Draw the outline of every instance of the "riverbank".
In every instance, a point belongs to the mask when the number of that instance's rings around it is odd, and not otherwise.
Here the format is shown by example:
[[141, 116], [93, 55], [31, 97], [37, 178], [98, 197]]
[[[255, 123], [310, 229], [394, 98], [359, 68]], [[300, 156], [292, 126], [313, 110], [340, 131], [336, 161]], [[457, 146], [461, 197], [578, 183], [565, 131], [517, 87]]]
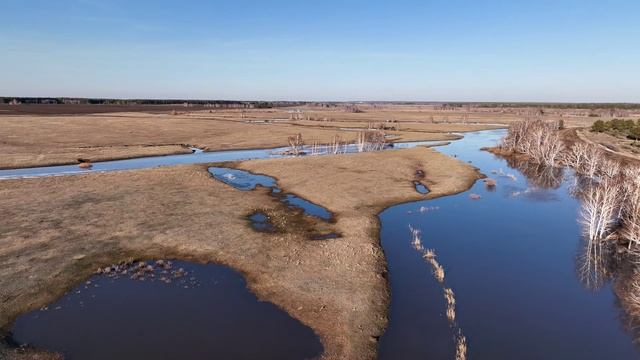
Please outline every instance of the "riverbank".
[[[0, 221], [0, 296], [0, 327], [6, 330], [17, 314], [48, 304], [100, 267], [128, 259], [177, 258], [201, 262], [214, 262], [227, 265], [242, 272], [250, 288], [259, 298], [276, 304], [314, 330], [322, 340], [326, 359], [369, 359], [375, 357], [378, 338], [384, 329], [389, 298], [385, 276], [385, 261], [379, 245], [377, 213], [390, 204], [427, 197], [416, 192], [413, 183], [418, 169], [425, 173], [423, 181], [430, 189], [429, 198], [468, 189], [479, 175], [471, 166], [426, 148], [369, 153], [254, 161], [235, 164], [239, 167], [277, 177], [280, 187], [327, 208], [336, 215], [336, 224], [321, 224], [341, 234], [342, 238], [320, 241], [309, 240], [303, 227], [321, 226], [310, 217], [301, 222], [283, 205], [268, 195], [265, 189], [242, 192], [211, 178], [205, 166], [193, 165], [120, 172], [0, 181], [0, 190], [3, 200], [0, 209], [5, 216]], [[257, 209], [264, 210], [293, 225], [287, 232], [270, 234], [253, 231], [245, 217]]]
[[[70, 164], [78, 163], [78, 159], [85, 159], [93, 162], [146, 156], [178, 154], [190, 152], [189, 146], [194, 146], [208, 151], [270, 148], [288, 145], [287, 138], [300, 132], [307, 144], [319, 143], [324, 144], [330, 143], [337, 134], [342, 141], [354, 142], [360, 129], [367, 129], [368, 123], [359, 123], [348, 129], [319, 126], [309, 126], [300, 121], [256, 123], [242, 117], [242, 113], [218, 113], [198, 112], [178, 115], [164, 114], [130, 113], [97, 114], [73, 116], [0, 116], [0, 126], [3, 130], [0, 140], [0, 169]], [[449, 131], [459, 131], [466, 126], [449, 124], [432, 124], [427, 131], [412, 129], [390, 130], [385, 133], [394, 137], [389, 141], [407, 141], [430, 140], [445, 141], [459, 139]], [[279, 115], [266, 112], [253, 113], [254, 118], [270, 119]], [[468, 125], [466, 130], [479, 130], [496, 127], [494, 125]]]

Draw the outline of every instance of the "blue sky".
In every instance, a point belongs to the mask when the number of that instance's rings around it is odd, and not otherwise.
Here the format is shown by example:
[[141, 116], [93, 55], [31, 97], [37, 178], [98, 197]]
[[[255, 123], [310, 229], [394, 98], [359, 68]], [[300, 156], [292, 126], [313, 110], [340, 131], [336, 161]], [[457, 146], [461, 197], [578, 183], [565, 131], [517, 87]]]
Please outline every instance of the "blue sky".
[[68, 96], [79, 97], [309, 100], [569, 101], [640, 102], [640, 1], [513, 1], [463, 1], [453, 0], [425, 1], [164, 1], [74, 0], [69, 1], [1, 0], [0, 5], [0, 34], [2, 41], [0, 56], [0, 96]]

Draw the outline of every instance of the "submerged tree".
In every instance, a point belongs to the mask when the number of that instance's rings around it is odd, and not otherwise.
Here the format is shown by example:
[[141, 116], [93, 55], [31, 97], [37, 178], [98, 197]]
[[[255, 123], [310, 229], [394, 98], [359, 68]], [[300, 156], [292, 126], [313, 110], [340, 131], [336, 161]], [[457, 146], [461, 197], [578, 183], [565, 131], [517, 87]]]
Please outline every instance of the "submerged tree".
[[301, 132], [297, 134], [292, 136], [288, 136], [288, 140], [291, 150], [291, 151], [295, 156], [300, 155], [304, 145], [304, 143]]

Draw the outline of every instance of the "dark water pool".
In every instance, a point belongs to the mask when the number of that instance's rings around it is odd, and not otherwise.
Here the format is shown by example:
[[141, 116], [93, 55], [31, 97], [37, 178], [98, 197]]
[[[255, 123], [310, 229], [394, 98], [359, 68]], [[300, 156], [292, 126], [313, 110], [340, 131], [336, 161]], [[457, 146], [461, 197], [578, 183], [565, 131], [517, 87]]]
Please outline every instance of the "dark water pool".
[[[444, 287], [452, 288], [455, 293], [457, 324], [467, 340], [467, 359], [639, 359], [640, 354], [620, 319], [620, 312], [610, 286], [606, 285], [598, 291], [588, 290], [576, 272], [576, 258], [581, 250], [580, 230], [576, 222], [579, 206], [578, 201], [570, 196], [571, 174], [560, 174], [521, 168], [511, 168], [507, 162], [479, 149], [496, 143], [504, 131], [484, 131], [465, 134], [465, 138], [437, 150], [470, 162], [498, 182], [493, 190], [480, 181], [467, 192], [457, 195], [393, 206], [381, 213], [381, 240], [388, 263], [392, 297], [389, 326], [380, 343], [380, 359], [451, 359], [455, 357], [455, 328], [450, 326], [445, 315]], [[408, 225], [421, 229], [423, 247], [435, 250], [437, 260], [445, 269], [444, 285], [435, 280], [430, 267], [412, 246]], [[478, 200], [470, 200], [470, 194], [480, 195]]]
[[421, 194], [427, 194], [429, 191], [427, 187], [425, 185], [418, 181], [414, 181], [414, 185], [417, 192]]
[[44, 309], [31, 312], [19, 317], [12, 328], [13, 341], [63, 353], [66, 359], [202, 359], [206, 358], [225, 359], [310, 359], [322, 354], [322, 346], [312, 330], [291, 317], [271, 303], [259, 301], [247, 288], [241, 275], [223, 266], [215, 265], [204, 265], [175, 261], [168, 267], [153, 266], [153, 270], [138, 270], [137, 263], [127, 269], [127, 274], [114, 276], [125, 268], [110, 270], [109, 274], [96, 275]]
[[276, 231], [275, 227], [271, 223], [269, 217], [265, 214], [261, 212], [257, 212], [249, 216], [249, 219], [253, 228], [258, 231], [267, 232], [274, 232]]
[[[246, 191], [255, 189], [258, 185], [272, 189], [271, 194], [291, 208], [301, 209], [305, 214], [326, 220], [330, 220], [333, 216], [331, 212], [323, 207], [293, 194], [287, 193], [283, 193], [277, 186], [275, 178], [269, 176], [257, 174], [244, 170], [220, 167], [210, 167], [209, 172], [217, 179], [240, 190]], [[255, 225], [264, 221], [253, 221], [256, 219], [251, 219]]]

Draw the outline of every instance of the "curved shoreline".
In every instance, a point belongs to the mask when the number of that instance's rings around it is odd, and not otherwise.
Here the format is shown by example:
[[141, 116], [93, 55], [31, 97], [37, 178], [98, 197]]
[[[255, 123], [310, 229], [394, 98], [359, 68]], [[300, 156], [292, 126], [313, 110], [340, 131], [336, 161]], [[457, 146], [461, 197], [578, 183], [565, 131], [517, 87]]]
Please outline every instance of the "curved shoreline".
[[[99, 251], [81, 261], [86, 265], [71, 263], [63, 276], [67, 278], [62, 287], [72, 287], [78, 278], [92, 275], [98, 262], [107, 265], [132, 254], [139, 258], [171, 257], [202, 262], [214, 261], [242, 272], [252, 292], [262, 299], [272, 302], [313, 329], [321, 338], [326, 351], [322, 358], [375, 358], [378, 338], [386, 325], [386, 313], [389, 297], [388, 283], [385, 277], [386, 261], [381, 250], [379, 234], [380, 228], [378, 214], [388, 207], [410, 201], [437, 197], [466, 191], [481, 175], [469, 165], [426, 148], [415, 148], [372, 153], [338, 155], [330, 157], [312, 157], [247, 161], [238, 164], [241, 168], [259, 165], [278, 170], [262, 172], [277, 177], [280, 187], [326, 207], [336, 214], [336, 225], [344, 237], [324, 242], [308, 242], [296, 235], [300, 229], [293, 228], [290, 233], [273, 236], [254, 233], [244, 218], [231, 221], [235, 230], [225, 231], [222, 236], [249, 239], [206, 244], [189, 237], [187, 242], [177, 242], [157, 232], [145, 241], [152, 241], [153, 249], [147, 245], [122, 247], [110, 245], [112, 253]], [[155, 174], [181, 179], [179, 187], [184, 187], [184, 181], [206, 171], [207, 182], [198, 185], [201, 191], [210, 192], [216, 187], [215, 196], [228, 196], [231, 204], [247, 202], [246, 192], [237, 195], [228, 188], [213, 184], [205, 166], [180, 166], [126, 172], [129, 176], [145, 178], [139, 185], [151, 192], [148, 181], [163, 183]], [[339, 200], [337, 204], [338, 212], [330, 203], [312, 198], [327, 191], [316, 188], [299, 188], [301, 183], [290, 183], [293, 178], [302, 176], [312, 183], [327, 174], [317, 174], [332, 167], [351, 180], [345, 182], [335, 181], [342, 189], [331, 186], [331, 193], [338, 195], [359, 190], [364, 199], [345, 214], [344, 204]], [[382, 160], [395, 166], [396, 162], [402, 163], [402, 180], [392, 178], [384, 180], [392, 194], [379, 193], [375, 199], [367, 199], [367, 186], [357, 180], [370, 181], [370, 177], [362, 172], [376, 172]], [[69, 183], [90, 185], [94, 179], [122, 180], [118, 173], [98, 173], [80, 177], [25, 179], [7, 181], [24, 184], [45, 182], [67, 190]], [[425, 196], [416, 193], [411, 182], [415, 164], [425, 167], [431, 193]], [[245, 216], [252, 208], [266, 206], [278, 210], [258, 190], [250, 196], [252, 205], [235, 214]], [[364, 293], [360, 300], [353, 301], [353, 293], [341, 303], [342, 290], [333, 295], [328, 289], [357, 289], [372, 290], [367, 284], [373, 284], [374, 293]], [[464, 169], [464, 179], [451, 187], [444, 183], [451, 181], [449, 171], [452, 166]], [[260, 257], [262, 252], [268, 253], [262, 265], [246, 259], [248, 252]], [[44, 304], [63, 291], [52, 291], [48, 282]], [[263, 238], [259, 251], [246, 244]], [[177, 229], [189, 231], [189, 225], [178, 221]], [[186, 197], [194, 195], [193, 189], [183, 190]], [[227, 209], [214, 201], [211, 205], [226, 211]], [[126, 190], [112, 189], [113, 197]], [[333, 264], [327, 271], [322, 264], [327, 261]], [[135, 199], [125, 196], [122, 200], [136, 203]], [[363, 308], [353, 313], [353, 303]], [[139, 231], [147, 232], [144, 220]], [[356, 260], [344, 255], [364, 256]], [[441, 167], [431, 174], [430, 166]], [[275, 272], [267, 275], [268, 268], [274, 268]], [[163, 186], [152, 187], [164, 191]], [[276, 260], [282, 256], [288, 261]], [[292, 278], [291, 271], [299, 274]], [[300, 172], [300, 166], [308, 170]], [[177, 204], [185, 201], [182, 197]]]

